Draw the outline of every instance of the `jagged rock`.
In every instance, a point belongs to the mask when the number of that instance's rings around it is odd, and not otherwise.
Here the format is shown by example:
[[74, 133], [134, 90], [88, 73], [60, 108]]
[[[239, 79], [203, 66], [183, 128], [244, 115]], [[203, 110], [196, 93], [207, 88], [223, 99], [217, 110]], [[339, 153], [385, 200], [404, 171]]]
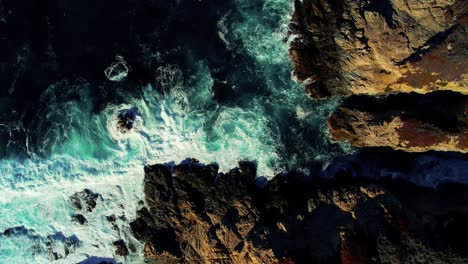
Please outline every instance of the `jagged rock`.
[[[32, 254], [41, 254], [44, 250], [43, 237], [39, 236], [33, 229], [29, 229], [24, 226], [18, 226], [9, 228], [0, 233], [0, 240], [5, 238], [10, 239], [20, 238], [20, 241], [25, 241], [25, 243], [30, 245], [29, 249]], [[24, 249], [27, 249], [27, 246], [22, 245]]]
[[306, 89], [311, 96], [317, 98], [358, 94], [380, 94], [394, 91], [426, 93], [436, 90], [450, 90], [468, 94], [467, 77], [468, 70], [466, 66], [468, 62], [466, 54], [467, 41], [468, 5], [465, 0], [442, 0], [430, 1], [408, 0], [366, 0], [362, 1], [346, 0], [296, 0], [294, 13], [291, 26], [292, 33], [297, 36], [291, 47], [290, 53], [295, 65], [295, 77], [306, 84]]
[[30, 230], [23, 226], [18, 226], [16, 227], [12, 227], [5, 230], [4, 230], [3, 234], [0, 234], [1, 235], [8, 237], [12, 236], [13, 235], [27, 235], [31, 233], [33, 233], [34, 232]]
[[128, 249], [124, 241], [123, 240], [119, 240], [114, 242], [113, 243], [114, 250], [116, 255], [123, 256], [127, 256], [129, 253]]
[[116, 219], [115, 215], [109, 215], [111, 216], [106, 216], [107, 221], [110, 223], [115, 223]]
[[80, 192], [76, 192], [76, 193], [69, 197], [69, 203], [75, 210], [88, 212], [92, 212], [92, 210], [96, 207], [97, 203], [97, 199], [98, 199], [100, 195], [88, 189], [84, 189], [84, 190]]
[[446, 92], [438, 92], [424, 95], [414, 94], [406, 94], [392, 95], [384, 98], [354, 97], [347, 99], [330, 117], [328, 123], [330, 134], [335, 141], [343, 140], [350, 141], [355, 147], [376, 147], [385, 146], [412, 152], [418, 152], [431, 150], [468, 152], [468, 121], [466, 109], [468, 109], [468, 97], [456, 93]]
[[45, 240], [45, 245], [46, 251], [48, 255], [51, 260], [56, 260], [66, 258], [70, 254], [72, 254], [79, 245], [79, 239], [74, 235], [67, 237], [61, 233], [55, 233], [57, 234], [47, 236]]
[[255, 164], [242, 163], [243, 169], [235, 169], [226, 174], [217, 174], [217, 166], [185, 162], [171, 169], [166, 165], [157, 165], [145, 168], [145, 195], [148, 208], [140, 209], [137, 219], [130, 224], [135, 237], [145, 243], [145, 255], [150, 263], [356, 263], [374, 262], [379, 263], [462, 263], [467, 261], [468, 244], [464, 239], [468, 233], [468, 228], [463, 224], [468, 218], [466, 208], [468, 187], [459, 185], [445, 185], [436, 190], [416, 186], [407, 182], [394, 180], [372, 181], [342, 176], [340, 180], [327, 180], [296, 174], [278, 175], [263, 188], [255, 185]]
[[83, 215], [79, 214], [74, 214], [76, 215], [72, 215], [71, 220], [72, 221], [77, 223], [81, 225], [83, 225], [87, 223], [88, 222], [86, 218]]
[[120, 132], [125, 133], [129, 131], [133, 128], [135, 122], [138, 114], [139, 114], [138, 108], [134, 107], [130, 109], [121, 110], [118, 115], [118, 121], [117, 125]]

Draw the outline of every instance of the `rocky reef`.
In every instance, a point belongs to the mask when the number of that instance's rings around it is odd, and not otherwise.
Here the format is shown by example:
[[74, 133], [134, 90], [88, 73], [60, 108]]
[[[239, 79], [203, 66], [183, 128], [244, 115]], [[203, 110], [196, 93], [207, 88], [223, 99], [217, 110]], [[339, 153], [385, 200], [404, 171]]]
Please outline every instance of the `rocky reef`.
[[445, 0], [429, 1], [407, 0], [360, 1], [340, 0], [335, 1], [323, 0], [296, 0], [291, 30], [297, 37], [291, 46], [291, 54], [295, 67], [295, 76], [306, 84], [306, 90], [313, 97], [318, 98], [356, 94], [380, 94], [394, 91], [426, 93], [438, 90], [450, 90], [468, 94], [466, 79], [467, 74], [466, 37], [468, 6], [464, 0]]
[[415, 94], [407, 94], [391, 95], [383, 98], [369, 97], [351, 97], [345, 100], [339, 108], [330, 117], [328, 123], [331, 135], [334, 140], [347, 140], [357, 147], [374, 147], [385, 146], [412, 152], [418, 152], [430, 150], [468, 152], [468, 121], [467, 117], [468, 101], [467, 97], [457, 93], [447, 92], [437, 92], [425, 95]]
[[[60, 232], [55, 233], [44, 236], [40, 236], [35, 230], [29, 229], [23, 226], [15, 226], [7, 229], [0, 233], [0, 238], [7, 237], [13, 240], [21, 241], [20, 243], [28, 244], [27, 241], [31, 241], [31, 248], [27, 248], [25, 245], [25, 249], [30, 250], [33, 254], [37, 254], [46, 253], [50, 261], [55, 261], [60, 260], [65, 258], [69, 255], [74, 253], [75, 249], [80, 245], [80, 241], [76, 235], [66, 236]], [[8, 249], [2, 248], [3, 250]]]
[[466, 209], [468, 189], [465, 185], [443, 184], [436, 189], [422, 188], [402, 180], [383, 179], [377, 180], [367, 180], [351, 177], [345, 172], [338, 173], [335, 179], [326, 179], [295, 173], [279, 175], [262, 187], [256, 175], [255, 163], [243, 162], [228, 173], [218, 173], [217, 165], [203, 165], [191, 160], [175, 166], [165, 165], [150, 166], [145, 168], [145, 194], [147, 206], [138, 212], [138, 217], [131, 225], [134, 235], [145, 243], [145, 255], [150, 263], [462, 263], [467, 261], [468, 245], [465, 238], [468, 234], [465, 223], [468, 218]]

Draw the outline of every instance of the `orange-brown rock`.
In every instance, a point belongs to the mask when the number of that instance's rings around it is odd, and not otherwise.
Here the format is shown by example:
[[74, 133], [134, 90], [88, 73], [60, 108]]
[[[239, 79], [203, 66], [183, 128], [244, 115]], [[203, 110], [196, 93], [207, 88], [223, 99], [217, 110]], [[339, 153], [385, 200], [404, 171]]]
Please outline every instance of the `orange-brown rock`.
[[463, 0], [437, 0], [431, 1], [409, 0], [365, 0], [361, 1], [347, 0], [297, 0], [291, 27], [292, 32], [297, 36], [291, 47], [290, 53], [295, 66], [295, 77], [306, 84], [306, 89], [311, 96], [317, 98], [358, 94], [379, 94], [391, 92], [413, 92], [424, 93], [440, 90], [450, 90], [468, 94], [468, 59], [467, 52], [468, 2]]
[[468, 234], [466, 223], [468, 216], [466, 208], [468, 190], [466, 186], [457, 185], [451, 186], [444, 185], [437, 190], [417, 187], [404, 181], [367, 181], [341, 175], [338, 180], [327, 180], [291, 173], [277, 176], [263, 188], [256, 185], [254, 164], [243, 162], [239, 167], [225, 174], [218, 173], [215, 165], [203, 165], [192, 161], [183, 163], [172, 168], [167, 165], [157, 165], [146, 168], [145, 185], [146, 207], [138, 211], [138, 217], [131, 225], [136, 238], [145, 243], [145, 255], [149, 263], [295, 263], [461, 263], [467, 262], [468, 246], [465, 238]]
[[459, 94], [448, 92], [439, 92], [425, 95], [407, 94], [392, 95], [384, 98], [354, 97], [346, 100], [331, 116], [328, 121], [331, 137], [338, 141], [348, 141], [356, 147], [379, 147], [383, 146], [413, 152], [420, 152], [430, 150], [468, 152], [468, 97]]

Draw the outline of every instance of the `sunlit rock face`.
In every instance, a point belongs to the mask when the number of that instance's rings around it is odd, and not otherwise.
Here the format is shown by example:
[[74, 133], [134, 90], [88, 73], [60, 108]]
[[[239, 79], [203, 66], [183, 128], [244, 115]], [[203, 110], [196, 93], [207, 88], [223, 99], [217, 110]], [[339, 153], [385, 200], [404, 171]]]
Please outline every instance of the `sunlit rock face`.
[[342, 0], [334, 1], [322, 0], [295, 1], [295, 12], [293, 17], [292, 30], [297, 37], [293, 44], [290, 52], [295, 65], [295, 76], [306, 84], [306, 90], [313, 97], [318, 98], [356, 94], [379, 94], [391, 92], [412, 92], [425, 93], [437, 90], [448, 90], [457, 91], [464, 94], [468, 93], [466, 65], [468, 61], [465, 50], [467, 45], [466, 29], [468, 21], [466, 0], [445, 0], [429, 1], [407, 0], [360, 1]]
[[327, 180], [291, 173], [277, 176], [261, 189], [255, 179], [255, 163], [241, 162], [238, 168], [226, 173], [217, 174], [217, 165], [203, 165], [191, 160], [174, 167], [156, 165], [145, 168], [145, 198], [147, 207], [140, 210], [136, 220], [130, 225], [136, 237], [145, 243], [145, 256], [150, 263], [205, 263], [215, 260], [225, 263], [364, 263], [371, 261], [379, 263], [444, 263], [451, 262], [462, 263], [466, 261], [468, 245], [464, 239], [468, 233], [465, 222], [468, 217], [465, 208], [468, 189], [461, 185], [441, 185], [437, 190], [419, 187], [402, 180], [387, 179], [375, 181], [353, 178], [345, 172], [336, 175], [337, 180]]
[[425, 95], [409, 94], [392, 95], [383, 98], [361, 97], [352, 97], [344, 101], [342, 105], [332, 114], [328, 122], [332, 139], [350, 141], [355, 147], [379, 147], [384, 146], [414, 152], [434, 150], [468, 152], [468, 123], [467, 118], [468, 98], [460, 94], [449, 92], [438, 92]]

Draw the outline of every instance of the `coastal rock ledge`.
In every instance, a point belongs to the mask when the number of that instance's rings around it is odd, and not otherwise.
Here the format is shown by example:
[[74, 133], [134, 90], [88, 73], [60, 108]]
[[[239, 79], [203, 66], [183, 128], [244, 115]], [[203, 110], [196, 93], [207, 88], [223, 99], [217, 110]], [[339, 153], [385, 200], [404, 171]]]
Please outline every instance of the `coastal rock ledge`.
[[261, 188], [256, 177], [256, 167], [254, 163], [240, 162], [239, 167], [227, 173], [218, 173], [217, 165], [202, 165], [191, 159], [175, 166], [157, 165], [145, 167], [145, 197], [147, 206], [138, 211], [138, 218], [130, 224], [135, 237], [145, 243], [145, 256], [150, 263], [375, 263], [468, 263], [467, 221], [468, 187], [461, 185], [442, 185], [437, 189], [422, 188], [407, 182], [387, 179], [376, 181], [364, 180], [350, 177], [341, 172], [336, 179], [328, 180], [292, 173], [277, 176]]
[[446, 91], [440, 91], [424, 95], [412, 93], [408, 94], [389, 95], [385, 97], [353, 96], [345, 100], [342, 104], [329, 118], [328, 125], [331, 137], [337, 141], [349, 141], [354, 147], [388, 147], [409, 152], [440, 151], [450, 151], [468, 153], [468, 97], [457, 93]]
[[467, 0], [433, 0], [429, 1], [413, 0], [295, 0], [295, 9], [291, 25], [292, 34], [296, 37], [291, 46], [290, 54], [295, 65], [294, 73], [298, 80], [305, 83], [307, 92], [314, 98], [360, 94], [372, 95], [393, 92], [412, 92], [425, 93], [440, 90], [449, 90], [468, 94], [467, 78], [468, 74], [466, 49], [467, 45], [468, 4]]

